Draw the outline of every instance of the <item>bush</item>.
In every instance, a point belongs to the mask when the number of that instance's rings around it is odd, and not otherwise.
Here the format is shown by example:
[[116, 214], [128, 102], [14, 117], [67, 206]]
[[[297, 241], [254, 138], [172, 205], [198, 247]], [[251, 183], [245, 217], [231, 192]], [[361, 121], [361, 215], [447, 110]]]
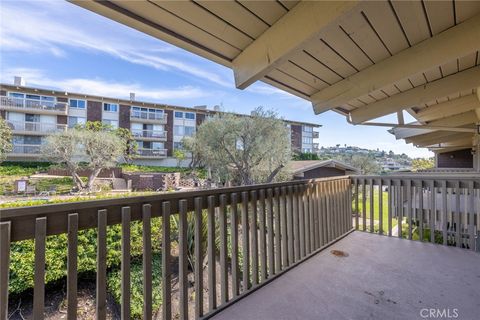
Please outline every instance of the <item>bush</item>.
[[298, 153], [293, 156], [293, 160], [295, 161], [306, 160], [319, 160], [319, 156], [317, 154], [313, 153]]
[[0, 176], [29, 176], [38, 172], [43, 171], [47, 171], [51, 164], [50, 162], [16, 162], [6, 161], [0, 164]]
[[[131, 317], [134, 319], [142, 319], [143, 313], [143, 267], [142, 260], [136, 257], [131, 264], [131, 271], [130, 275], [131, 279], [131, 293], [130, 297], [131, 307]], [[162, 270], [161, 259], [162, 257], [160, 253], [157, 253], [152, 255], [152, 309], [154, 312], [159, 309], [162, 303]], [[109, 291], [112, 295], [117, 303], [121, 304], [121, 268], [116, 268], [107, 274], [107, 283]]]
[[196, 169], [196, 170], [184, 167], [175, 167], [153, 166], [146, 166], [131, 164], [120, 164], [124, 172], [143, 172], [148, 173], [146, 172], [159, 173], [172, 173], [179, 172], [186, 175], [196, 172], [197, 176], [200, 178], [206, 178], [206, 170], [202, 169]]
[[[11, 244], [10, 266], [10, 283], [9, 291], [12, 293], [19, 293], [25, 290], [32, 288], [34, 284], [34, 240], [25, 240], [13, 243]], [[46, 248], [46, 274], [45, 283], [53, 282], [66, 276], [67, 260], [67, 234], [63, 234], [47, 237]], [[78, 272], [96, 271], [97, 229], [79, 230], [78, 237]], [[107, 228], [107, 268], [117, 267], [120, 263], [121, 259], [121, 225], [115, 225]], [[133, 258], [138, 257], [142, 255], [143, 243], [142, 238], [143, 230], [141, 221], [131, 222], [131, 254]], [[152, 235], [159, 235], [157, 236], [152, 236], [152, 251], [158, 253], [161, 248], [161, 236], [162, 222], [160, 218], [152, 218]]]

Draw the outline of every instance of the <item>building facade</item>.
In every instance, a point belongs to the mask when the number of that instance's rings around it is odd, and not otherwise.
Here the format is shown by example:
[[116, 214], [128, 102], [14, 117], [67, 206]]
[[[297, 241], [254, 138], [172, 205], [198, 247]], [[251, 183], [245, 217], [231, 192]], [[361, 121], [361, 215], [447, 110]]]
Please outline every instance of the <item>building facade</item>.
[[[138, 101], [132, 92], [129, 100], [98, 96], [81, 93], [64, 92], [39, 88], [26, 87], [21, 78], [16, 77], [14, 85], [0, 84], [0, 116], [7, 121], [13, 132], [13, 149], [6, 159], [16, 161], [41, 160], [41, 146], [47, 135], [60, 131], [67, 130], [78, 124], [83, 124], [89, 121], [100, 121], [116, 128], [120, 127], [130, 129], [138, 144], [138, 154], [135, 161], [139, 164], [170, 166], [176, 165], [176, 161], [173, 157], [173, 150], [182, 148], [181, 142], [184, 137], [193, 135], [206, 118], [222, 111], [208, 109], [204, 106], [193, 108]], [[318, 133], [314, 129], [321, 126], [315, 124], [285, 120], [286, 125], [289, 126], [293, 152], [314, 152], [319, 143], [314, 143], [313, 139], [318, 138]]]

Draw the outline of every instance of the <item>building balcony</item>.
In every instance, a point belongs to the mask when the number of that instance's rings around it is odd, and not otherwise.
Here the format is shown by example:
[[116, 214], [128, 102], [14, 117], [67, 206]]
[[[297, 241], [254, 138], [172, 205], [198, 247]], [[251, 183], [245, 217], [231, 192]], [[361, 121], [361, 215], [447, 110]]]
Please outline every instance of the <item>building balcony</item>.
[[[68, 318], [77, 314], [77, 254], [80, 243], [77, 238], [80, 229], [95, 229], [98, 235], [96, 269], [96, 309], [98, 318], [106, 319], [107, 284], [107, 252], [121, 256], [122, 276], [122, 311], [130, 310], [131, 297], [130, 278], [130, 222], [140, 222], [143, 229], [143, 284], [144, 318], [151, 318], [152, 313], [165, 315], [161, 319], [316, 319], [320, 318], [331, 319], [422, 319], [422, 309], [456, 308], [460, 319], [478, 319], [480, 297], [479, 274], [480, 259], [478, 234], [480, 227], [478, 208], [480, 176], [456, 176], [448, 175], [362, 176], [340, 177], [183, 192], [38, 206], [33, 208], [4, 208], [0, 217], [1, 253], [0, 269], [2, 297], [0, 303], [1, 315], [9, 315], [18, 305], [8, 303], [8, 287], [10, 244], [22, 240], [35, 240], [35, 259], [28, 263], [34, 264], [34, 316], [42, 316], [45, 311], [45, 253], [47, 236], [68, 234], [68, 264], [66, 272]], [[152, 311], [152, 279], [154, 272], [162, 275], [161, 306]], [[106, 242], [107, 226], [122, 225], [122, 247]], [[152, 266], [152, 239], [161, 239], [162, 262]], [[423, 199], [425, 189], [436, 192], [441, 200]], [[161, 230], [152, 231], [152, 218], [161, 220]], [[176, 228], [169, 228], [172, 215], [177, 218]], [[170, 256], [174, 246], [175, 257]]]
[[319, 138], [319, 132], [317, 131], [313, 131], [312, 136], [314, 139], [317, 138]]
[[68, 109], [68, 104], [66, 103], [55, 102], [34, 100], [33, 99], [11, 98], [13, 97], [0, 96], [0, 110], [3, 110], [17, 112], [21, 112], [39, 114], [44, 114], [67, 115]]
[[167, 137], [167, 131], [147, 130], [131, 130], [132, 134], [137, 140], [150, 141], [166, 141]]
[[14, 134], [31, 135], [44, 135], [51, 134], [57, 132], [64, 131], [67, 129], [67, 125], [63, 124], [56, 124], [36, 122], [18, 121], [13, 121], [7, 120], [7, 122]]
[[143, 123], [160, 124], [166, 124], [167, 122], [167, 118], [165, 113], [160, 113], [144, 111], [136, 111], [132, 110], [130, 114], [130, 118], [131, 122]]
[[38, 157], [41, 153], [41, 145], [27, 144], [14, 144], [13, 147], [12, 152], [8, 154], [8, 158], [15, 157]]
[[155, 149], [139, 148], [137, 151], [137, 158], [151, 159], [155, 159], [166, 158], [167, 156], [167, 149]]

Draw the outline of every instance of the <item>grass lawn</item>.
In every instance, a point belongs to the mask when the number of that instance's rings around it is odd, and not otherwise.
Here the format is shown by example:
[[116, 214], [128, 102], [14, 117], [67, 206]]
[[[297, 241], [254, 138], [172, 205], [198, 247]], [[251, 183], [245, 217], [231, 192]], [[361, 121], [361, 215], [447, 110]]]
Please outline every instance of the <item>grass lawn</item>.
[[[384, 233], [388, 230], [388, 192], [384, 191], [382, 194], [382, 216], [383, 222], [382, 222]], [[374, 204], [373, 210], [374, 214], [374, 220], [376, 220], [374, 228], [377, 233], [379, 229], [378, 224], [380, 212], [379, 207], [379, 201], [378, 188], [374, 188], [374, 197], [373, 195]], [[370, 199], [368, 193], [367, 193], [365, 209], [366, 209], [366, 219], [370, 219]], [[363, 208], [362, 199], [362, 195], [360, 192], [359, 197], [359, 201], [358, 210], [361, 218], [362, 216]], [[392, 218], [392, 229], [397, 225], [397, 219]], [[360, 220], [360, 224], [359, 229], [363, 229], [362, 223]], [[355, 202], [353, 202], [353, 210], [355, 213]], [[369, 221], [367, 221], [367, 230], [369, 230]]]

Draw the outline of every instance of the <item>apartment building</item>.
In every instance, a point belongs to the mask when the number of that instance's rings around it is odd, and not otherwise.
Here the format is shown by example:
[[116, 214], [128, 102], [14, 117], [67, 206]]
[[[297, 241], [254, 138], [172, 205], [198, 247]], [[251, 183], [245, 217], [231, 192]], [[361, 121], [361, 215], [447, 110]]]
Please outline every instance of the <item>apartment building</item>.
[[[192, 108], [140, 101], [137, 101], [134, 93], [130, 93], [130, 99], [122, 99], [92, 95], [85, 93], [66, 92], [41, 88], [27, 87], [21, 77], [15, 77], [14, 84], [0, 84], [0, 116], [6, 120], [13, 131], [13, 149], [6, 159], [16, 161], [41, 160], [40, 149], [45, 137], [49, 134], [64, 130], [89, 121], [99, 121], [116, 127], [129, 128], [138, 143], [138, 154], [135, 161], [140, 164], [170, 166], [176, 165], [176, 161], [173, 157], [173, 150], [182, 148], [182, 139], [195, 133], [199, 125], [209, 117], [221, 112], [218, 108], [209, 109], [204, 106]], [[318, 144], [312, 141], [318, 137], [318, 132], [313, 129], [321, 127], [316, 124], [286, 120], [285, 124], [289, 127], [293, 150], [297, 152], [314, 152]]]

